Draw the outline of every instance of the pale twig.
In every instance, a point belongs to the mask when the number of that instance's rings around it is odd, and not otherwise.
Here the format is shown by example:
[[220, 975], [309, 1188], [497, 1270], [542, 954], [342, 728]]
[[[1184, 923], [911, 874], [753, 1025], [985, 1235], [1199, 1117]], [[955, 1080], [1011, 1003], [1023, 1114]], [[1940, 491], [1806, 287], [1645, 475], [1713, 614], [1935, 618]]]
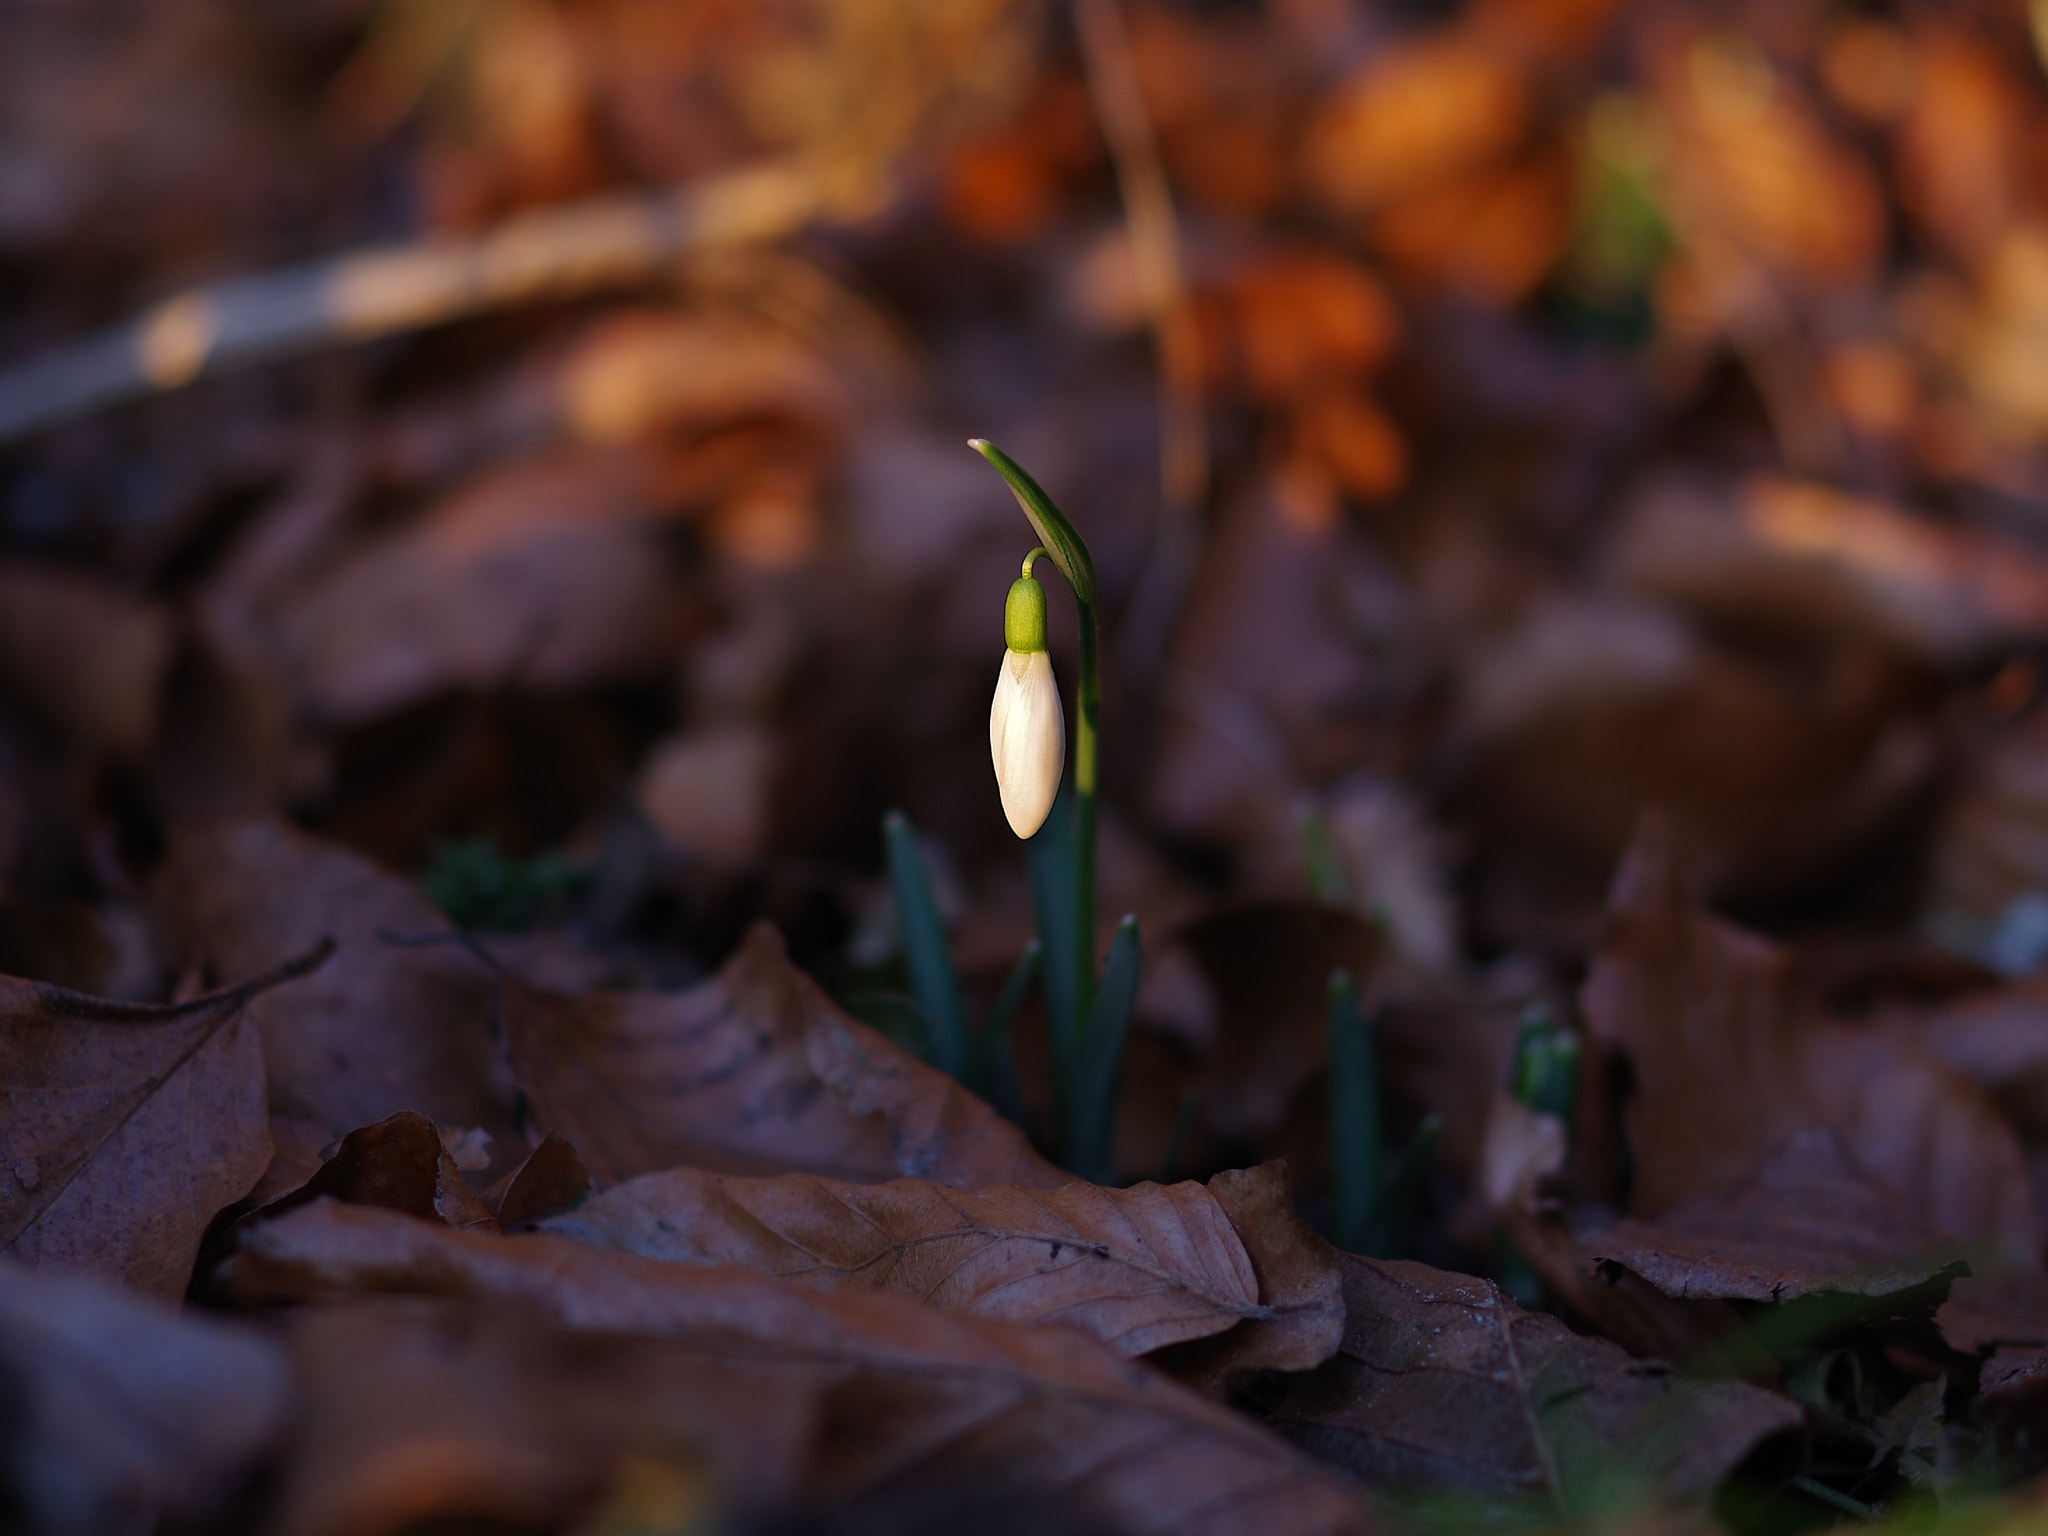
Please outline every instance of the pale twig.
[[238, 364], [399, 333], [521, 304], [580, 295], [643, 281], [686, 252], [781, 239], [827, 211], [815, 178], [796, 164], [775, 163], [735, 171], [665, 194], [603, 196], [518, 216], [473, 239], [394, 245], [188, 290], [107, 331], [0, 371], [0, 443], [15, 439], [124, 400], [179, 386]]
[[1153, 125], [1145, 107], [1119, 0], [1072, 0], [1091, 97], [1115, 166], [1140, 297], [1152, 332], [1160, 378], [1161, 512], [1144, 571], [1120, 626], [1119, 649], [1128, 668], [1143, 679], [1155, 673], [1199, 555], [1210, 468], [1195, 335], [1182, 268], [1177, 220]]

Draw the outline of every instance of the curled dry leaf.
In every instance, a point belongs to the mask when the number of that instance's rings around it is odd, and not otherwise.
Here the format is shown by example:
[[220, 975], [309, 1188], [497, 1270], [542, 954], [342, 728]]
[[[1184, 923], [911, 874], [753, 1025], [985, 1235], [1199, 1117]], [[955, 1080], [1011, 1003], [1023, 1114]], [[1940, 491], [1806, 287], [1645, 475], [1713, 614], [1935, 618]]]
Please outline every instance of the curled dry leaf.
[[1978, 1383], [1987, 1403], [2002, 1409], [2048, 1390], [2048, 1278], [2037, 1272], [2013, 1271], [1981, 1277], [1958, 1279], [1934, 1319], [1945, 1343], [1960, 1352], [1984, 1356]]
[[1672, 1298], [1782, 1302], [1825, 1291], [1873, 1298], [1940, 1293], [1964, 1266], [1961, 1243], [1939, 1240], [1912, 1212], [1857, 1173], [1833, 1131], [1818, 1128], [1799, 1133], [1766, 1155], [1751, 1176], [1729, 1191], [1691, 1195], [1649, 1221], [1626, 1220], [1580, 1242], [1596, 1263], [1624, 1266]]
[[38, 1267], [93, 1271], [176, 1296], [186, 1288], [202, 1233], [217, 1212], [248, 1193], [270, 1161], [262, 1048], [242, 1014], [256, 994], [315, 970], [330, 952], [325, 945], [259, 978], [181, 1005], [118, 1003], [14, 978], [0, 978], [0, 1250]]
[[512, 1095], [490, 1030], [497, 986], [488, 970], [452, 946], [406, 947], [384, 937], [448, 932], [448, 922], [417, 888], [355, 855], [274, 822], [223, 820], [176, 829], [154, 895], [174, 942], [212, 975], [250, 974], [330, 934], [339, 946], [334, 960], [290, 999], [259, 1000], [251, 1009], [267, 1067], [277, 1164], [261, 1191], [268, 1196], [298, 1186], [314, 1173], [321, 1149], [354, 1130], [411, 1109], [442, 1125], [482, 1126], [499, 1146], [522, 1145], [511, 1118]]
[[1057, 1322], [1081, 1329], [1128, 1357], [1215, 1333], [1264, 1313], [1251, 1263], [1222, 1208], [1203, 1186], [1142, 1184], [1118, 1191], [1075, 1180], [1049, 1191], [992, 1185], [966, 1192], [912, 1179], [862, 1186], [800, 1174], [750, 1179], [681, 1168], [637, 1177], [546, 1223], [544, 1231], [672, 1261], [752, 1269], [828, 1290], [871, 1289], [907, 1294], [949, 1311], [1021, 1322]]
[[905, 1176], [961, 1188], [1005, 1183], [1044, 1190], [1068, 1181], [1010, 1124], [948, 1077], [922, 1064], [839, 1010], [788, 959], [781, 937], [766, 924], [756, 926], [718, 976], [684, 993], [614, 992], [571, 998], [510, 985], [504, 989], [504, 1032], [513, 1070], [540, 1126], [571, 1141], [600, 1186], [676, 1166], [749, 1174], [802, 1171], [866, 1184]]
[[1621, 1264], [1593, 1265], [1558, 1212], [1518, 1204], [1496, 1213], [1501, 1232], [1567, 1313], [1639, 1358], [1678, 1362], [1692, 1376], [1774, 1383], [1778, 1375], [1777, 1363], [1748, 1332], [1738, 1311], [1728, 1302], [1673, 1299]]
[[1636, 1167], [1630, 1214], [1653, 1218], [1691, 1194], [1727, 1189], [1780, 1141], [1813, 1125], [1834, 1129], [1855, 1168], [1941, 1236], [1988, 1242], [2015, 1265], [2038, 1263], [2043, 1237], [2020, 1149], [2010, 1127], [1984, 1093], [1906, 1041], [1824, 1018], [1798, 996], [1786, 951], [1699, 911], [1688, 901], [1672, 832], [1659, 816], [1647, 816], [1614, 880], [1608, 930], [1585, 984], [1581, 1005], [1591, 1034], [1628, 1054], [1636, 1087], [1625, 1118]]
[[1262, 1314], [1220, 1334], [1161, 1352], [1153, 1361], [1180, 1380], [1212, 1397], [1224, 1398], [1264, 1371], [1309, 1371], [1330, 1358], [1341, 1342], [1346, 1314], [1335, 1250], [1295, 1214], [1285, 1162], [1271, 1161], [1256, 1167], [1219, 1173], [1207, 1186], [1241, 1239], [1256, 1279]]
[[836, 1376], [823, 1454], [833, 1463], [826, 1489], [841, 1496], [889, 1477], [994, 1477], [1065, 1498], [1115, 1532], [1237, 1533], [1253, 1509], [1263, 1530], [1285, 1533], [1362, 1531], [1374, 1528], [1365, 1508], [1257, 1427], [1067, 1329], [1033, 1329], [954, 1315], [884, 1292], [828, 1294], [745, 1271], [679, 1265], [542, 1235], [499, 1238], [455, 1231], [387, 1212], [323, 1202], [255, 1228], [226, 1268], [229, 1286], [245, 1301], [285, 1300], [373, 1290], [528, 1299], [574, 1329], [648, 1333], [708, 1346], [737, 1367], [830, 1369]]
[[1340, 1255], [1348, 1317], [1341, 1352], [1319, 1371], [1288, 1382], [1268, 1422], [1295, 1443], [1389, 1490], [1455, 1492], [1490, 1498], [1529, 1495], [1561, 1513], [1572, 1512], [1618, 1467], [1678, 1498], [1707, 1494], [1771, 1440], [1798, 1431], [1802, 1410], [1787, 1398], [1745, 1384], [1686, 1380], [1658, 1363], [1633, 1360], [1613, 1342], [1577, 1336], [1555, 1318], [1523, 1311], [1491, 1283], [1409, 1262], [1384, 1262]]
[[0, 1445], [0, 1500], [10, 1530], [48, 1536], [154, 1530], [167, 1523], [194, 1530], [216, 1515], [283, 1429], [291, 1398], [290, 1372], [280, 1350], [260, 1332], [173, 1311], [113, 1285], [72, 1276], [48, 1277], [0, 1259]]
[[561, 1137], [549, 1133], [524, 1161], [482, 1193], [483, 1203], [503, 1226], [536, 1221], [576, 1206], [588, 1196], [592, 1187], [591, 1176], [572, 1145]]
[[352, 1131], [306, 1183], [261, 1209], [262, 1220], [324, 1198], [385, 1208], [458, 1227], [494, 1227], [493, 1213], [470, 1189], [435, 1125], [417, 1112], [403, 1111], [375, 1124]]

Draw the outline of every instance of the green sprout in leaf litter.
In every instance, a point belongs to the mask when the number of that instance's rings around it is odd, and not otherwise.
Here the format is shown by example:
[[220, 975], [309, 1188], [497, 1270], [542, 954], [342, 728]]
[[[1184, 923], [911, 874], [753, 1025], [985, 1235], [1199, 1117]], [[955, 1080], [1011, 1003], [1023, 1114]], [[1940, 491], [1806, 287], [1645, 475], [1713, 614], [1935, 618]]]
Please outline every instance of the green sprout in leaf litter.
[[1404, 1248], [1414, 1200], [1428, 1171], [1441, 1124], [1433, 1113], [1422, 1121], [1390, 1168], [1385, 1165], [1382, 1148], [1382, 1122], [1377, 1019], [1365, 1009], [1353, 973], [1341, 967], [1330, 974], [1327, 993], [1332, 1178], [1330, 1236], [1339, 1248], [1376, 1257], [1393, 1257]]

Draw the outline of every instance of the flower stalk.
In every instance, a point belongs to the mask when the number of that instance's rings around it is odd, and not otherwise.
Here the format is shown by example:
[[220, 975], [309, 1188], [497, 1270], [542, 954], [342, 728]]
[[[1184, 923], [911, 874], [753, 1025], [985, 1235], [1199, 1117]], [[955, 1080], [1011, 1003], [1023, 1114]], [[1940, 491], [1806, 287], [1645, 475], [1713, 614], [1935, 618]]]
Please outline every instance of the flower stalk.
[[[1091, 556], [1078, 534], [1031, 475], [992, 442], [977, 438], [969, 442], [1003, 477], [1040, 540], [1045, 555], [1060, 572], [1076, 599], [1079, 634], [1079, 671], [1075, 716], [1072, 788], [1072, 870], [1066, 951], [1068, 978], [1060, 984], [1048, 973], [1047, 988], [1054, 1028], [1056, 1052], [1069, 1056], [1092, 1007], [1095, 989], [1094, 904], [1100, 686], [1100, 642], [1095, 573]], [[1048, 959], [1057, 953], [1052, 936], [1046, 935]]]
[[[1135, 923], [1120, 927], [1104, 992], [1098, 996], [1095, 942], [1095, 880], [1100, 691], [1100, 638], [1096, 581], [1092, 558], [1078, 533], [1028, 472], [994, 444], [978, 437], [969, 443], [1002, 475], [1039, 539], [1006, 606], [1006, 645], [1014, 612], [1033, 602], [1042, 623], [1042, 599], [1018, 594], [1039, 557], [1051, 561], [1076, 598], [1079, 636], [1079, 659], [1071, 773], [1031, 839], [1033, 879], [1044, 958], [1044, 989], [1061, 1146], [1071, 1169], [1097, 1181], [1108, 1176], [1116, 1085], [1139, 961]], [[1009, 811], [1009, 782], [998, 751], [998, 772]], [[1012, 829], [1025, 832], [1013, 814]]]

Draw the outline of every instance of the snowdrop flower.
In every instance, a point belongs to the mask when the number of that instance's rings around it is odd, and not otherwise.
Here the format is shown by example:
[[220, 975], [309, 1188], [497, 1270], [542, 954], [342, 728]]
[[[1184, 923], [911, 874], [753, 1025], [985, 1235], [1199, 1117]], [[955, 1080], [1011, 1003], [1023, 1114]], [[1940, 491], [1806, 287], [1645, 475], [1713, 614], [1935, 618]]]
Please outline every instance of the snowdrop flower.
[[1045, 821], [1058, 790], [1063, 766], [1065, 741], [1062, 705], [1046, 647], [1046, 599], [1042, 585], [1030, 575], [1033, 562], [1042, 551], [1036, 549], [1023, 561], [1023, 575], [1010, 587], [1005, 610], [1005, 654], [990, 709], [990, 748], [1004, 813], [1019, 839], [1032, 836]]

